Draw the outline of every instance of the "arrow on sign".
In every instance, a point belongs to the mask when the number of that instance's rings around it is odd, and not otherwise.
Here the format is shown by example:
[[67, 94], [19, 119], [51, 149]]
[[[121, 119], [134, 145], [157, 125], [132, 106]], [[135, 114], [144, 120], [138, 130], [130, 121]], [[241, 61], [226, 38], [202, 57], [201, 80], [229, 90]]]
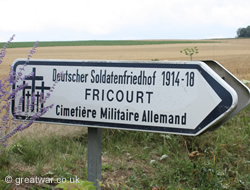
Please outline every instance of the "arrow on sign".
[[216, 129], [230, 119], [247, 106], [250, 102], [250, 92], [249, 88], [245, 85], [231, 73], [225, 68], [222, 65], [215, 61], [211, 60], [205, 60], [201, 62], [204, 62], [214, 71], [225, 81], [236, 91], [238, 98], [238, 102], [236, 108], [229, 114], [217, 123], [211, 128], [209, 129]]
[[[24, 81], [27, 86], [12, 102], [12, 113], [15, 118], [14, 111], [18, 104], [21, 97], [23, 97], [23, 106], [18, 106], [23, 108], [21, 115], [22, 119], [26, 119], [27, 111], [35, 111], [39, 109], [24, 110], [27, 100], [31, 94], [38, 94], [50, 89], [56, 81], [57, 83], [56, 87], [48, 101], [44, 104], [52, 104], [56, 105], [37, 121], [77, 125], [83, 125], [91, 127], [107, 128], [154, 132], [179, 134], [186, 135], [196, 135], [200, 134], [210, 127], [220, 122], [234, 110], [237, 104], [238, 98], [237, 94], [233, 88], [229, 85], [205, 63], [200, 61], [180, 61], [176, 62], [162, 61], [155, 62], [135, 61], [88, 61], [54, 60], [31, 60], [25, 68], [24, 75], [28, 74], [35, 70], [35, 75], [32, 79]], [[26, 63], [25, 60], [18, 59], [12, 64], [15, 72]], [[18, 82], [13, 87], [14, 90], [22, 82]]]

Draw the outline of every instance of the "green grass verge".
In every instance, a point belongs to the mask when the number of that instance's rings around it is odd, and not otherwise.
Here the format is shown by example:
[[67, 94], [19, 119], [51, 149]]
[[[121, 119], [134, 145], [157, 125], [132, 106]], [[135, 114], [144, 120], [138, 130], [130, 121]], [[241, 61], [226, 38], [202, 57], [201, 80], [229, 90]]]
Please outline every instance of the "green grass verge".
[[[92, 41], [57, 41], [45, 42], [41, 42], [39, 43], [39, 47], [44, 47], [63, 46], [122, 46], [141, 45], [151, 45], [170, 44], [175, 44], [202, 43], [220, 43], [219, 41], [215, 41], [197, 40], [192, 41], [186, 40], [171, 40], [167, 41], [161, 40], [162, 41], [152, 40], [153, 41], [147, 40], [94, 40]], [[7, 47], [10, 48], [17, 48], [32, 47], [35, 42], [13, 42]], [[0, 43], [0, 47], [3, 47], [5, 43]]]
[[[102, 142], [103, 148], [102, 152], [103, 158], [102, 168], [103, 184], [102, 190], [113, 189], [149, 189], [162, 190], [171, 189], [175, 190], [194, 189], [204, 190], [211, 189], [250, 189], [250, 178], [249, 174], [250, 162], [249, 163], [250, 154], [249, 150], [250, 144], [250, 105], [215, 131], [205, 133], [196, 137], [191, 137], [176, 135], [115, 130], [103, 130], [103, 135]], [[87, 180], [87, 134], [80, 135], [76, 133], [75, 137], [48, 136], [41, 140], [37, 140], [35, 136], [32, 138], [25, 137], [6, 149], [0, 156], [0, 189], [26, 188], [27, 189], [54, 189], [56, 184], [27, 184], [23, 183], [18, 186], [14, 182], [10, 184], [5, 182], [5, 177], [9, 175], [14, 179], [19, 178], [43, 177], [64, 178], [68, 180], [76, 176], [82, 180]]]

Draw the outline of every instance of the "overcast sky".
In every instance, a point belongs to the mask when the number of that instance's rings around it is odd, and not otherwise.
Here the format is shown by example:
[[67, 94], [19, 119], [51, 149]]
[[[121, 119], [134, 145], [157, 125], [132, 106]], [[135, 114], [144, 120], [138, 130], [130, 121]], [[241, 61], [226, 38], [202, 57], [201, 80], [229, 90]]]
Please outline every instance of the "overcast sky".
[[16, 34], [15, 41], [60, 41], [83, 40], [114, 40], [157, 39], [198, 39], [221, 38], [234, 38], [238, 28], [250, 25], [250, 0], [0, 0], [1, 19], [0, 26], [0, 42], [7, 41], [12, 34]]

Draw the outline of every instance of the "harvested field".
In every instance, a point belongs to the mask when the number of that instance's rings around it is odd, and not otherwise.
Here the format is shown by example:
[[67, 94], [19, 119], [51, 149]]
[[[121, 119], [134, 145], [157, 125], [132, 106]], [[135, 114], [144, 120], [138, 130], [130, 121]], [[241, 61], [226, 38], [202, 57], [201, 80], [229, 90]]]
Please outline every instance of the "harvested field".
[[[200, 54], [194, 55], [193, 60], [215, 60], [219, 62], [237, 77], [240, 79], [250, 80], [250, 39], [224, 39], [222, 40], [217, 40], [222, 43], [200, 43], [174, 44], [152, 45], [123, 46], [84, 46], [50, 47], [38, 47], [36, 54], [32, 57], [35, 59], [77, 59], [81, 60], [85, 59], [94, 60], [150, 60], [154, 59], [165, 60], [189, 60], [189, 57], [180, 53], [180, 50], [185, 49], [184, 48], [197, 46]], [[25, 58], [29, 52], [31, 48], [12, 48], [8, 50], [7, 55], [1, 68], [0, 76], [8, 72], [9, 67], [16, 58]]]

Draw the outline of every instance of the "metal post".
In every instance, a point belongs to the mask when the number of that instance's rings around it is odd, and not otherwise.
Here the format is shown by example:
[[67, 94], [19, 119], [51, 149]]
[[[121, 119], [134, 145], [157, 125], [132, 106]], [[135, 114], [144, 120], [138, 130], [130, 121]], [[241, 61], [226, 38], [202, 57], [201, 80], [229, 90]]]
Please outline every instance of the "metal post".
[[98, 182], [102, 181], [101, 176], [101, 132], [102, 132], [100, 128], [96, 128], [88, 127], [88, 181], [94, 182], [97, 187], [99, 187], [96, 189], [100, 190], [101, 189]]

